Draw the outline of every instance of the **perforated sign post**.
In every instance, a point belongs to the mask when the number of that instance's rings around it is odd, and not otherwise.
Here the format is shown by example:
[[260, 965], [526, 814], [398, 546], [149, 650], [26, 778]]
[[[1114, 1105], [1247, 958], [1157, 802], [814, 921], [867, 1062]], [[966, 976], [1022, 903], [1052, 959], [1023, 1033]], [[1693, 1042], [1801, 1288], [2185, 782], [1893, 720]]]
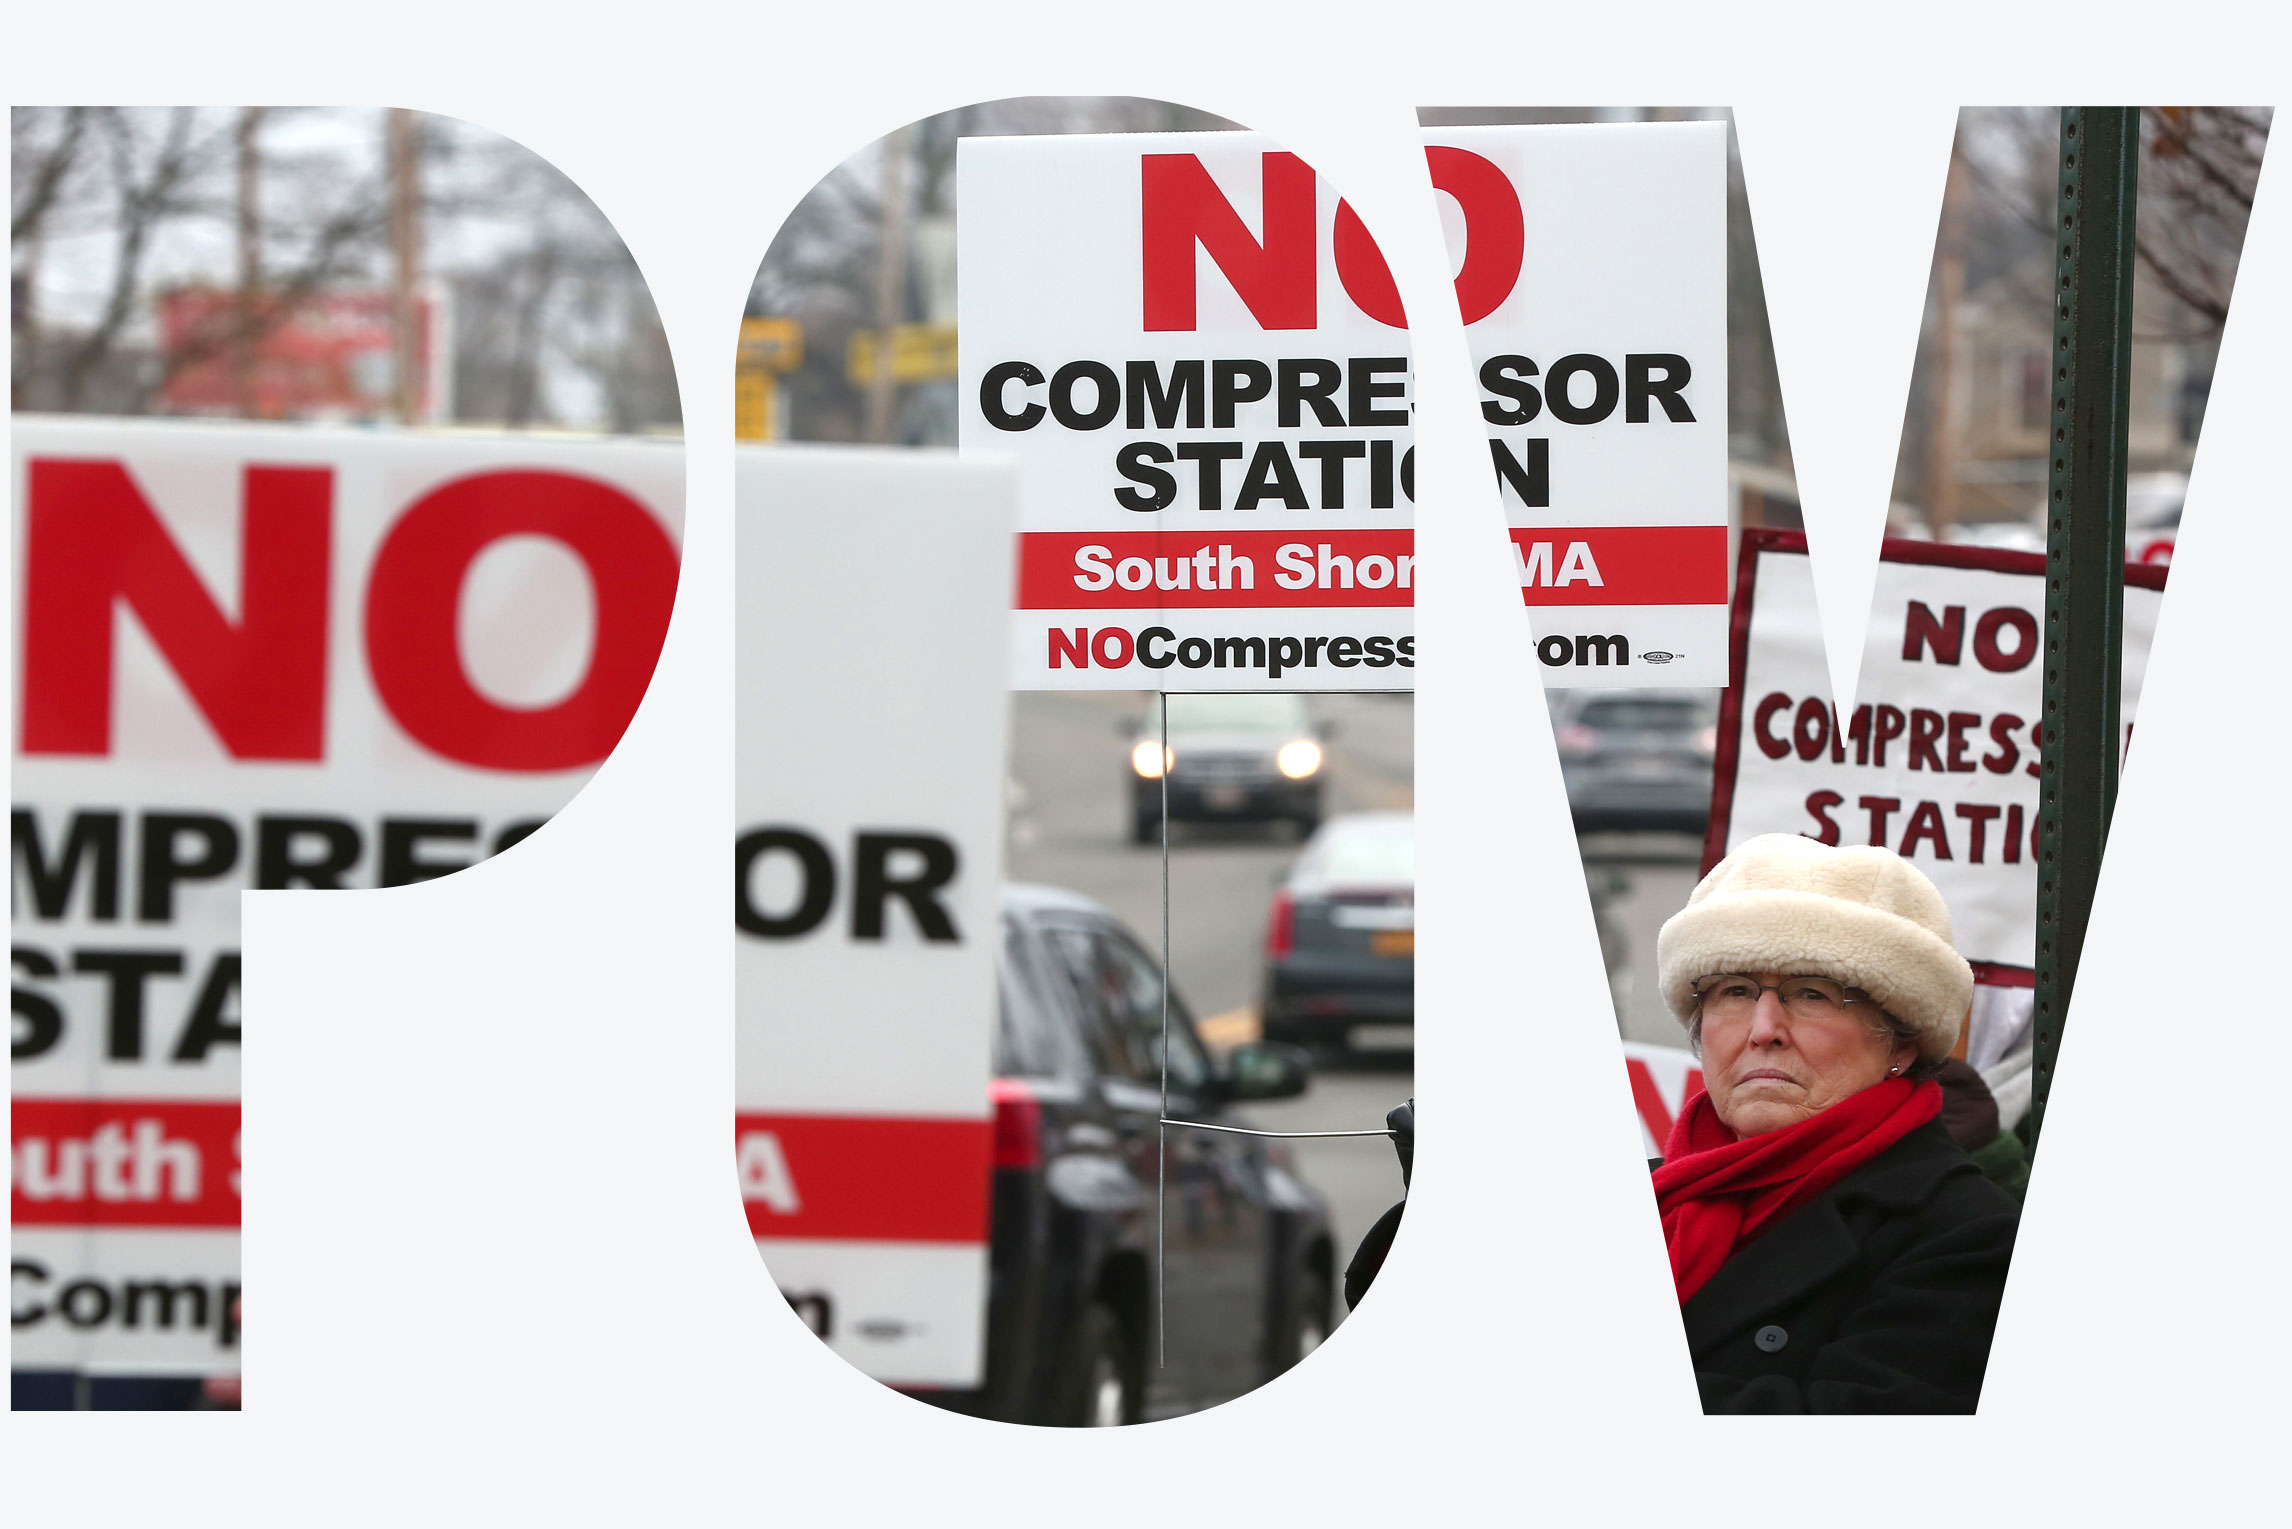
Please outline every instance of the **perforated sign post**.
[[[1415, 659], [1410, 350], [1395, 282], [1356, 214], [1299, 159], [1256, 135], [1223, 133], [966, 139], [958, 146], [962, 446], [1010, 452], [1021, 479], [1010, 675], [1016, 687], [1186, 690], [1411, 688]], [[1427, 161], [1449, 217], [1456, 278], [1523, 591], [1552, 684], [1720, 684], [1725, 670], [1725, 128], [1715, 123], [1623, 127], [1458, 129], [1431, 135]]]
[[983, 1376], [992, 1139], [989, 1092], [997, 998], [1006, 710], [1004, 655], [1013, 479], [1008, 465], [957, 461], [951, 454], [745, 447], [736, 459], [736, 1153], [749, 1223], [775, 1284], [827, 1345], [869, 1375], [894, 1384], [975, 1387]]
[[239, 1367], [239, 892], [249, 888], [388, 886], [439, 876], [515, 844], [569, 800], [618, 740], [648, 685], [675, 596], [683, 499], [681, 451], [674, 445], [453, 439], [317, 429], [17, 418], [12, 429], [20, 680], [12, 731], [12, 1359], [15, 1367], [139, 1373], [230, 1373]]

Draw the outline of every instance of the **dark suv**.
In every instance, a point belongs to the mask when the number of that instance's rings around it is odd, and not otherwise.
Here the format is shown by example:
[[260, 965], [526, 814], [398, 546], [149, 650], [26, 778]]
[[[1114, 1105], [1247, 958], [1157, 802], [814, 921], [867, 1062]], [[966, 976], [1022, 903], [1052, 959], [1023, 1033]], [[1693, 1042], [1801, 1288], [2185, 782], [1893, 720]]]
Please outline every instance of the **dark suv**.
[[[1246, 1391], [1288, 1368], [1319, 1342], [1332, 1323], [1335, 1257], [1324, 1201], [1291, 1170], [1278, 1144], [1251, 1137], [1177, 1127], [1166, 1130], [1164, 1365], [1156, 1351], [1156, 1193], [1163, 979], [1159, 965], [1110, 913], [1079, 895], [1019, 885], [1005, 889], [997, 1061], [986, 1384], [978, 1391], [916, 1391], [923, 1400], [975, 1415], [1042, 1425], [1111, 1425], [1200, 1409]], [[1170, 1118], [1226, 1121], [1228, 1103], [1297, 1094], [1307, 1085], [1306, 1060], [1293, 1047], [1243, 1046], [1219, 1064], [1200, 1046], [1189, 1013], [1171, 997]]]
[[1703, 690], [1644, 690], [1640, 691], [1563, 693], [1555, 705], [1556, 742], [1566, 791], [1577, 831], [1650, 830], [1702, 833], [1707, 825], [1712, 793], [1719, 692]]
[[1154, 840], [1161, 826], [1166, 765], [1168, 810], [1173, 821], [1249, 820], [1293, 822], [1302, 837], [1319, 825], [1322, 808], [1323, 744], [1332, 729], [1309, 721], [1303, 696], [1287, 693], [1169, 695], [1167, 749], [1163, 749], [1160, 700], [1150, 701], [1135, 728], [1130, 760], [1131, 841], [1142, 844]]

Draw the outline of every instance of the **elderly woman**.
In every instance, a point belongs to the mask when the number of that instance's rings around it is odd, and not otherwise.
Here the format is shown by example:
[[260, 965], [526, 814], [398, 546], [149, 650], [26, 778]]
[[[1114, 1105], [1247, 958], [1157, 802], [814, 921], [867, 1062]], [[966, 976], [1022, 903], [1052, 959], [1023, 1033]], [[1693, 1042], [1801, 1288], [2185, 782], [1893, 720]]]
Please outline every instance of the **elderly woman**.
[[1706, 1090], [1685, 1107], [1652, 1178], [1706, 1412], [1972, 1412], [1977, 1403], [2018, 1219], [2017, 1206], [1953, 1143], [1938, 1118], [1942, 1095], [1930, 1076], [1953, 1051], [1971, 998], [1972, 971], [1951, 945], [1949, 911], [1931, 881], [1886, 848], [1834, 848], [1780, 833], [1749, 839], [1706, 876], [1657, 938], [1661, 989], [1701, 1058]]

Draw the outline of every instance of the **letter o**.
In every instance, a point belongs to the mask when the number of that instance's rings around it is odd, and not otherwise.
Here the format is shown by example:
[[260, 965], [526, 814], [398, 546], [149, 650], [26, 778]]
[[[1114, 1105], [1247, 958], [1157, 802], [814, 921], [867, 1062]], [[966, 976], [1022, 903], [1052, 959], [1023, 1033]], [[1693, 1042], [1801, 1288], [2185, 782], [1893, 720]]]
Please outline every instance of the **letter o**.
[[[648, 508], [612, 484], [564, 472], [519, 470], [481, 473], [446, 483], [410, 505], [384, 538], [369, 578], [364, 621], [368, 665], [378, 694], [395, 721], [421, 746], [461, 764], [502, 771], [547, 772], [593, 765], [611, 753], [644, 695], [665, 637], [678, 577], [678, 550]], [[594, 592], [595, 624], [587, 670], [570, 695], [546, 707], [503, 706], [475, 690], [461, 661], [458, 627], [460, 592], [475, 558], [494, 542], [518, 534], [558, 540], [582, 559]]]
[[[1593, 424], [1604, 420], [1616, 407], [1620, 391], [1619, 379], [1613, 366], [1601, 356], [1585, 354], [1572, 354], [1554, 362], [1547, 372], [1544, 393], [1547, 407], [1555, 417], [1568, 424]], [[1590, 376], [1595, 383], [1591, 403], [1580, 406], [1572, 401], [1569, 389], [1573, 378], [1579, 374]]]
[[[113, 1307], [113, 1295], [107, 1286], [92, 1280], [80, 1279], [63, 1286], [58, 1292], [54, 1308], [70, 1326], [83, 1329], [96, 1327], [110, 1318]], [[87, 1304], [82, 1298], [91, 1295], [94, 1299], [92, 1312], [82, 1311]]]
[[[1049, 398], [1051, 412], [1058, 423], [1068, 429], [1085, 431], [1098, 429], [1111, 422], [1120, 409], [1120, 385], [1112, 369], [1098, 361], [1078, 360], [1060, 367], [1051, 380]], [[1092, 408], [1087, 412], [1077, 409], [1073, 398], [1075, 383], [1085, 379], [1093, 384], [1096, 397]]]
[[1802, 760], [1813, 761], [1822, 754], [1830, 742], [1830, 719], [1828, 707], [1817, 697], [1809, 696], [1800, 703], [1793, 721], [1793, 740], [1797, 753]]
[[1120, 627], [1106, 627], [1094, 633], [1091, 640], [1091, 650], [1094, 661], [1100, 668], [1120, 668], [1128, 665], [1133, 654], [1133, 640], [1128, 630]]
[[[2007, 606], [1987, 610], [1977, 621], [1974, 633], [1974, 650], [1977, 660], [1985, 669], [1995, 672], [2013, 672], [2027, 666], [2038, 650], [2038, 625], [2032, 613], [2019, 607]], [[2018, 634], [2015, 649], [2009, 653], [2002, 646], [1999, 640], [2002, 630], [2009, 628]]]
[[[836, 879], [835, 863], [825, 845], [813, 835], [795, 828], [766, 828], [745, 833], [736, 842], [736, 926], [745, 933], [766, 938], [790, 938], [809, 933], [825, 920], [833, 901]], [[757, 906], [751, 895], [754, 867], [766, 854], [776, 850], [792, 855], [800, 868], [803, 886], [794, 909], [784, 914], [769, 914]]]
[[1153, 579], [1151, 566], [1145, 559], [1133, 556], [1121, 559], [1115, 570], [1116, 580], [1123, 589], [1134, 591], [1144, 589]]
[[1382, 588], [1389, 584], [1393, 577], [1393, 566], [1390, 559], [1382, 555], [1371, 554], [1358, 559], [1355, 568], [1355, 576], [1360, 585], [1367, 588]]
[[[1502, 170], [1485, 157], [1458, 147], [1435, 145], [1426, 149], [1431, 184], [1456, 200], [1466, 223], [1466, 257], [1453, 282], [1463, 324], [1471, 325], [1493, 313], [1511, 293], [1518, 280], [1524, 258], [1524, 217], [1517, 192]], [[1332, 228], [1332, 254], [1342, 286], [1362, 314], [1391, 327], [1406, 328], [1405, 313], [1388, 265], [1353, 208], [1341, 201]]]
[[1571, 638], [1556, 634], [1543, 638], [1538, 642], [1537, 651], [1540, 661], [1547, 666], [1560, 666], [1568, 664], [1574, 656], [1574, 644]]
[[1207, 640], [1198, 636], [1185, 638], [1178, 644], [1177, 653], [1180, 664], [1188, 668], [1203, 668], [1209, 664], [1211, 657], [1211, 646]]

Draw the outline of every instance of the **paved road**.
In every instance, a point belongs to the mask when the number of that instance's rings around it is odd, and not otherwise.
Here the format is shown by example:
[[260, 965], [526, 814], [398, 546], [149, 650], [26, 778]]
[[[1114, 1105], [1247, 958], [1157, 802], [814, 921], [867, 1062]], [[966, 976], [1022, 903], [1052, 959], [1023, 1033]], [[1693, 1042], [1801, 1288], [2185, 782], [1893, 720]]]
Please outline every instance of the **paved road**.
[[[1147, 713], [1152, 698], [1135, 693], [1031, 692], [1014, 694], [1007, 876], [1079, 890], [1111, 908], [1154, 950], [1162, 940], [1162, 859], [1159, 846], [1133, 847], [1127, 839], [1128, 724]], [[1170, 950], [1176, 986], [1213, 1046], [1251, 1038], [1265, 916], [1273, 885], [1297, 853], [1290, 829], [1172, 824], [1170, 863]], [[1413, 696], [1356, 694], [1310, 697], [1309, 710], [1337, 727], [1328, 744], [1325, 813], [1413, 807]], [[1375, 1139], [1294, 1142], [1287, 1145], [1302, 1175], [1329, 1197], [1342, 1263], [1368, 1225], [1401, 1195], [1398, 1167], [1389, 1145]], [[1412, 1070], [1404, 1054], [1376, 1065], [1321, 1070], [1306, 1096], [1250, 1108], [1247, 1119], [1270, 1130], [1323, 1130], [1380, 1128], [1385, 1112], [1413, 1092]]]
[[1596, 886], [1604, 877], [1621, 886], [1608, 905], [1608, 913], [1624, 940], [1626, 956], [1624, 976], [1617, 983], [1620, 1033], [1627, 1040], [1677, 1047], [1685, 1046], [1685, 1034], [1658, 997], [1655, 945], [1660, 925], [1684, 905], [1697, 880], [1701, 841], [1692, 835], [1661, 833], [1600, 833], [1581, 836], [1578, 843], [1590, 878]]

